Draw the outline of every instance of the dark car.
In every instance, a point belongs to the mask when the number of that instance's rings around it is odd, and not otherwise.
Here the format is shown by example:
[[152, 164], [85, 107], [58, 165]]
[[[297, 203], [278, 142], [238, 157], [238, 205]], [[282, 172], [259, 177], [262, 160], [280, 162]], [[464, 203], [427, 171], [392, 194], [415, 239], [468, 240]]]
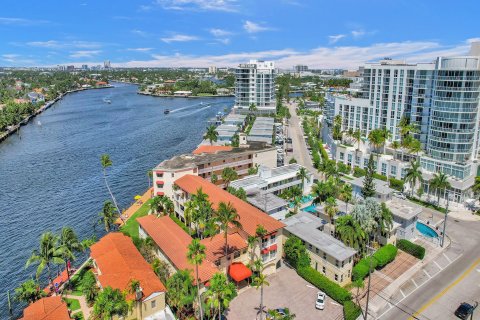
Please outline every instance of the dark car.
[[463, 302], [456, 310], [454, 314], [459, 318], [464, 320], [468, 318], [473, 312], [475, 308], [475, 307], [471, 305], [468, 303]]

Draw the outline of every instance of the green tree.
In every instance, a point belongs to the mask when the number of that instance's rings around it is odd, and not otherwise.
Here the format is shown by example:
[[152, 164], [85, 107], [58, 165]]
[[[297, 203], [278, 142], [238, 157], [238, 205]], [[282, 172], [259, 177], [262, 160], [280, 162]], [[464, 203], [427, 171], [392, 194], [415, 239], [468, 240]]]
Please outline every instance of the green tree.
[[391, 211], [386, 205], [385, 203], [381, 203], [381, 213], [377, 218], [377, 233], [382, 235], [386, 232], [391, 230], [393, 226], [393, 215]]
[[263, 293], [264, 286], [269, 286], [269, 282], [267, 280], [265, 275], [260, 271], [260, 273], [254, 278], [252, 283], [253, 285], [257, 290], [260, 289], [260, 309], [259, 307], [260, 320], [264, 319], [263, 318], [264, 308], [263, 302], [264, 296], [263, 298], [264, 292]]
[[368, 136], [369, 142], [373, 145], [375, 150], [378, 152], [378, 148], [384, 144], [385, 142], [385, 137], [384, 133], [382, 129], [375, 129], [371, 131], [370, 132]]
[[151, 203], [151, 208], [157, 216], [163, 209], [163, 196], [154, 196]]
[[308, 178], [308, 172], [304, 167], [300, 167], [296, 175], [298, 179], [301, 179], [301, 187], [302, 193], [304, 190], [304, 183]]
[[236, 171], [233, 168], [229, 167], [225, 167], [222, 171], [221, 176], [225, 186], [225, 189], [227, 189], [231, 181], [238, 179], [238, 175]]
[[392, 142], [390, 146], [391, 146], [391, 147], [394, 151], [394, 158], [395, 160], [397, 155], [397, 151], [401, 146], [401, 145], [399, 141], [396, 140]]
[[143, 319], [142, 314], [142, 308], [141, 304], [143, 296], [142, 290], [140, 285], [140, 281], [135, 279], [130, 279], [129, 283], [128, 284], [128, 293], [133, 294], [135, 298], [134, 298], [138, 315], [140, 319]]
[[155, 274], [158, 276], [162, 283], [166, 284], [168, 279], [170, 276], [170, 268], [168, 264], [164, 261], [157, 258], [155, 258], [152, 262], [151, 266]]
[[364, 198], [373, 197], [375, 196], [375, 189], [374, 176], [375, 172], [373, 156], [371, 153], [370, 156], [366, 170], [366, 173], [364, 179], [363, 187], [361, 191], [362, 195]]
[[[237, 212], [235, 208], [230, 202], [226, 203], [221, 201], [218, 205], [218, 209], [215, 215], [214, 220], [219, 226], [219, 228], [224, 234], [225, 243], [224, 248], [224, 255], [228, 258], [228, 231], [229, 225], [240, 229], [243, 227], [240, 222], [240, 217]], [[228, 265], [229, 259], [227, 258], [227, 266], [226, 270], [228, 270]]]
[[15, 290], [15, 300], [23, 302], [27, 304], [30, 304], [38, 300], [47, 295], [44, 291], [40, 289], [39, 284], [35, 280], [31, 279], [24, 282], [18, 287]]
[[206, 293], [206, 298], [207, 304], [210, 309], [210, 314], [213, 319], [216, 312], [218, 311], [218, 319], [221, 320], [222, 310], [228, 309], [231, 301], [237, 296], [236, 287], [234, 283], [228, 281], [227, 277], [222, 273], [215, 273], [210, 281], [210, 286]]
[[338, 208], [337, 206], [336, 199], [333, 197], [329, 197], [328, 199], [327, 197], [325, 204], [325, 209], [324, 207], [325, 212], [329, 218], [330, 222], [330, 224], [334, 225], [334, 218], [338, 212]]
[[356, 130], [355, 130], [352, 137], [356, 140], [357, 144], [357, 150], [360, 150], [360, 146], [362, 135], [361, 131], [362, 130], [358, 129]]
[[213, 173], [212, 172], [211, 179], [211, 183], [216, 184], [217, 180], [218, 182], [218, 178], [217, 174]]
[[34, 250], [29, 258], [26, 263], [26, 267], [32, 264], [37, 264], [36, 275], [37, 280], [46, 267], [47, 268], [48, 278], [53, 289], [54, 286], [53, 279], [51, 275], [51, 268], [52, 264], [64, 264], [64, 251], [59, 246], [59, 240], [57, 236], [51, 232], [45, 232], [40, 236], [39, 250]]
[[106, 232], [110, 232], [115, 223], [115, 222], [118, 217], [118, 212], [116, 212], [116, 209], [110, 201], [105, 201], [102, 210], [99, 214], [99, 223], [103, 224]]
[[[108, 182], [107, 175], [107, 168], [108, 168], [113, 165], [109, 155], [108, 154], [104, 154], [102, 155], [101, 156], [101, 162], [105, 184], [107, 188], [114, 205], [118, 213], [122, 212], [121, 211], [118, 206], [115, 198], [112, 192]], [[124, 222], [124, 218], [120, 215], [121, 220]]]
[[474, 183], [472, 187], [472, 191], [478, 198], [480, 194], [480, 176], [476, 176], [475, 179]]
[[207, 127], [207, 130], [203, 137], [205, 139], [209, 140], [210, 144], [213, 145], [213, 142], [216, 142], [218, 138], [218, 133], [215, 126], [213, 125], [211, 125]]
[[349, 183], [345, 183], [340, 190], [339, 195], [340, 199], [346, 203], [346, 213], [348, 213], [348, 204], [352, 201], [353, 197], [353, 191], [352, 187]]
[[88, 304], [90, 304], [90, 305], [94, 303], [98, 294], [99, 290], [95, 276], [91, 270], [87, 270], [89, 271], [86, 271], [81, 283], [82, 293], [85, 297]]
[[93, 307], [93, 315], [98, 319], [107, 320], [111, 320], [115, 316], [122, 317], [128, 315], [129, 307], [124, 294], [118, 289], [112, 289], [111, 287], [107, 286], [99, 293]]
[[353, 248], [359, 251], [364, 247], [366, 239], [366, 235], [359, 224], [355, 221], [351, 215], [347, 215], [338, 218], [336, 222], [335, 231], [337, 236], [344, 244]]
[[191, 310], [193, 306], [193, 303], [197, 295], [197, 288], [194, 284], [194, 280], [189, 270], [179, 270], [168, 279], [166, 284], [167, 290], [167, 298], [168, 304], [172, 307], [176, 309], [177, 318], [186, 311]]
[[334, 178], [330, 178], [325, 181], [317, 181], [312, 187], [311, 194], [313, 198], [312, 202], [316, 205], [319, 205], [327, 200], [327, 198], [332, 197], [336, 198], [338, 194], [338, 184]]
[[78, 238], [74, 230], [70, 227], [63, 227], [60, 233], [59, 242], [59, 246], [62, 252], [63, 259], [65, 260], [65, 267], [67, 272], [68, 282], [70, 279], [70, 271], [68, 267], [68, 260], [74, 261], [76, 259], [75, 254], [76, 253], [84, 252], [85, 248], [82, 243]]
[[437, 195], [437, 203], [439, 206], [440, 196], [441, 196], [440, 191], [444, 191], [452, 187], [448, 179], [448, 177], [445, 173], [441, 172], [435, 174], [430, 182], [430, 186], [436, 191]]
[[383, 144], [383, 154], [385, 154], [385, 150], [386, 142], [387, 141], [392, 138], [392, 133], [385, 127], [381, 129]]
[[293, 157], [289, 160], [289, 164], [292, 164], [297, 163], [297, 160]]
[[199, 309], [200, 319], [204, 319], [203, 318], [202, 302], [200, 296], [200, 281], [198, 269], [199, 265], [201, 265], [206, 257], [206, 246], [201, 243], [199, 239], [193, 239], [191, 243], [188, 246], [187, 259], [191, 264], [195, 265], [195, 278], [197, 286], [198, 302]]
[[413, 196], [413, 192], [416, 184], [418, 183], [422, 183], [423, 181], [421, 166], [420, 162], [419, 160], [415, 161], [411, 160], [410, 165], [411, 166], [406, 169], [405, 174], [404, 181], [408, 183], [409, 183], [411, 191], [411, 196]]
[[271, 309], [267, 311], [268, 317], [269, 320], [291, 320], [295, 319], [296, 315], [292, 313], [289, 312], [291, 311], [287, 308], [285, 308], [283, 312], [284, 312], [284, 314], [280, 314], [277, 310]]
[[284, 245], [284, 252], [286, 261], [293, 267], [296, 269], [299, 269], [310, 265], [310, 257], [306, 250], [305, 246], [300, 239], [294, 236], [290, 236], [286, 241]]

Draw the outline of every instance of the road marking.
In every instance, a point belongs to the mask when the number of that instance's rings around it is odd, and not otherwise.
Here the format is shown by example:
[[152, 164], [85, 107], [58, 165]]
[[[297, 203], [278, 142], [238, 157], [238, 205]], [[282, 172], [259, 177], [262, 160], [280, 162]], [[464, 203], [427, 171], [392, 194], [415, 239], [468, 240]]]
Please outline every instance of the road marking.
[[446, 253], [442, 253], [442, 254], [451, 264], [452, 260], [446, 255], [444, 254]]
[[480, 258], [479, 258], [465, 271], [454, 281], [429, 301], [425, 304], [412, 315], [413, 316], [409, 318], [409, 320], [413, 319], [417, 317], [430, 306], [436, 301], [440, 298], [452, 288], [462, 281], [479, 263], [480, 265]]
[[432, 277], [433, 276], [429, 276], [431, 275], [424, 269], [422, 269], [423, 271], [429, 278], [430, 280]]
[[418, 286], [414, 279], [411, 279], [411, 280], [415, 286], [417, 289], [418, 287]]
[[399, 290], [402, 295], [404, 299], [406, 296], [402, 290], [400, 288]]
[[435, 264], [440, 270], [441, 271], [444, 269], [435, 261], [433, 261]]
[[339, 306], [341, 305], [335, 302], [333, 302], [331, 301], [330, 303], [337, 306]]
[[305, 285], [310, 288], [316, 289], [316, 287], [309, 285]]

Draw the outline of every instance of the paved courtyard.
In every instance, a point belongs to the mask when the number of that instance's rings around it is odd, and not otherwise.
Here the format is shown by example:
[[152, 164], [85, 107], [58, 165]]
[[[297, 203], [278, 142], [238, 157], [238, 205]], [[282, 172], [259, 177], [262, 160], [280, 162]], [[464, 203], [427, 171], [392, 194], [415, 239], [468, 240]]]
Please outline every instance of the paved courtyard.
[[[288, 307], [292, 313], [296, 314], [296, 319], [308, 320], [329, 319], [343, 319], [343, 307], [328, 297], [324, 311], [315, 309], [315, 301], [318, 290], [303, 279], [292, 269], [287, 267], [283, 267], [274, 274], [268, 277], [267, 281], [271, 284], [264, 288], [264, 304], [267, 309], [283, 308]], [[260, 291], [252, 287], [240, 292], [240, 293], [232, 302], [227, 316], [228, 320], [255, 320], [257, 315], [260, 301]]]

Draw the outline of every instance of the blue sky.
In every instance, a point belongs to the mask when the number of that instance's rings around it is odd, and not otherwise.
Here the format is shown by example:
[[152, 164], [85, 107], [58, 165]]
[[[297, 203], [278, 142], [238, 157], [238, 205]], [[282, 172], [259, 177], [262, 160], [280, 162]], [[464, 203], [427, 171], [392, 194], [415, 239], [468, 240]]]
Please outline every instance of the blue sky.
[[432, 60], [435, 56], [466, 54], [471, 41], [480, 37], [480, 24], [478, 20], [480, 1], [462, 0], [455, 3], [444, 0], [278, 0], [47, 0], [3, 0], [0, 15], [0, 66], [48, 66], [60, 64], [97, 64], [109, 59], [114, 66], [150, 67], [207, 66], [231, 66], [254, 58], [274, 60], [280, 68], [289, 68], [296, 64], [305, 64], [317, 68], [344, 68], [355, 69], [363, 63], [387, 57], [405, 59], [412, 62]]

